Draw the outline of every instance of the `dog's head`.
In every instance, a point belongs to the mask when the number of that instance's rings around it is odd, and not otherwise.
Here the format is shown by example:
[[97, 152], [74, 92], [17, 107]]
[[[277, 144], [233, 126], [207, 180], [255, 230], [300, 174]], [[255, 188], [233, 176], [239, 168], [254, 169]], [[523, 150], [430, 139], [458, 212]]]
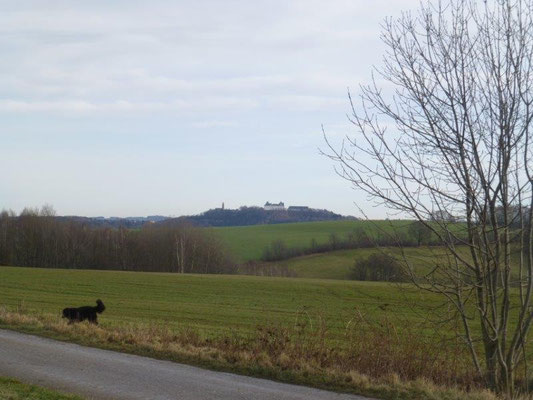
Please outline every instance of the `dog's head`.
[[105, 306], [103, 302], [101, 302], [103, 301], [99, 299], [96, 301], [97, 305], [97, 311], [98, 313], [102, 313], [105, 309]]

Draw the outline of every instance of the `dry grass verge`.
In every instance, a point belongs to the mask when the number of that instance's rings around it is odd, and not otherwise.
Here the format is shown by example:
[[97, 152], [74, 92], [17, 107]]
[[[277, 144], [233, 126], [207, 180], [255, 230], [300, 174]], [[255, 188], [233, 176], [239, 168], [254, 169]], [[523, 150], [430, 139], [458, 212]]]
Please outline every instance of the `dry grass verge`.
[[337, 344], [328, 338], [327, 324], [319, 318], [314, 321], [303, 313], [292, 327], [274, 326], [258, 326], [253, 335], [232, 334], [225, 337], [209, 338], [192, 329], [171, 330], [163, 326], [138, 324], [111, 326], [105, 325], [95, 326], [85, 323], [69, 325], [55, 315], [30, 312], [24, 309], [12, 310], [0, 307], [0, 326], [86, 345], [192, 364], [213, 369], [233, 372], [385, 399], [447, 399], [496, 400], [495, 395], [481, 389], [475, 377], [471, 375], [462, 350], [449, 341], [438, 341], [433, 337], [423, 338], [407, 327], [394, 326], [384, 319], [371, 326], [361, 318], [351, 320], [347, 325], [346, 334], [349, 339]]

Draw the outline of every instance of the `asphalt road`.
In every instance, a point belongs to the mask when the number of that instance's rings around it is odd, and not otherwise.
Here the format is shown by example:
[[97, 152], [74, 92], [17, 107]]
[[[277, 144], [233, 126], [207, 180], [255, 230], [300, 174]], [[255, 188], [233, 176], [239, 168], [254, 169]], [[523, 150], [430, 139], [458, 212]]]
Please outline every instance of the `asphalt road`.
[[0, 376], [12, 377], [22, 381], [80, 395], [90, 399], [154, 399], [206, 400], [210, 399], [225, 400], [251, 399], [256, 400], [364, 400], [364, 397], [329, 392], [310, 388], [232, 374], [210, 371], [186, 365], [87, 347], [0, 329]]

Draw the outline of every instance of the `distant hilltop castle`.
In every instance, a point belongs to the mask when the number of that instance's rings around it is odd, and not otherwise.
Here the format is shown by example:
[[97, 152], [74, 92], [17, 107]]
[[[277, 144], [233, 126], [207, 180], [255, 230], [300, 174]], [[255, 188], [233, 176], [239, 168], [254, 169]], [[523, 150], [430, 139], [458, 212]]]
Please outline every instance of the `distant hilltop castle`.
[[272, 203], [271, 203], [267, 201], [264, 206], [264, 209], [269, 211], [276, 210], [285, 210], [285, 206], [283, 202], [279, 202], [278, 204]]
[[[267, 201], [264, 206], [264, 210], [268, 211], [281, 210], [286, 210], [285, 205], [283, 202], [275, 203], [271, 203]], [[305, 206], [289, 206], [287, 210], [290, 211], [306, 211], [310, 210], [309, 207]]]

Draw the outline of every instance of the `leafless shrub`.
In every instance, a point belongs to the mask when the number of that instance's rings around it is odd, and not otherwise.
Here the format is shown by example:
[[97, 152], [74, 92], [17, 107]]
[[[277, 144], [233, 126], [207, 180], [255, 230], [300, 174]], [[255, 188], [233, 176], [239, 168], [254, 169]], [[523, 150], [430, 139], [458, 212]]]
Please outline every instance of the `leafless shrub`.
[[402, 266], [395, 258], [383, 253], [375, 253], [364, 259], [358, 260], [355, 262], [349, 273], [349, 278], [354, 280], [367, 281], [400, 282], [407, 282], [409, 277], [405, 272]]

